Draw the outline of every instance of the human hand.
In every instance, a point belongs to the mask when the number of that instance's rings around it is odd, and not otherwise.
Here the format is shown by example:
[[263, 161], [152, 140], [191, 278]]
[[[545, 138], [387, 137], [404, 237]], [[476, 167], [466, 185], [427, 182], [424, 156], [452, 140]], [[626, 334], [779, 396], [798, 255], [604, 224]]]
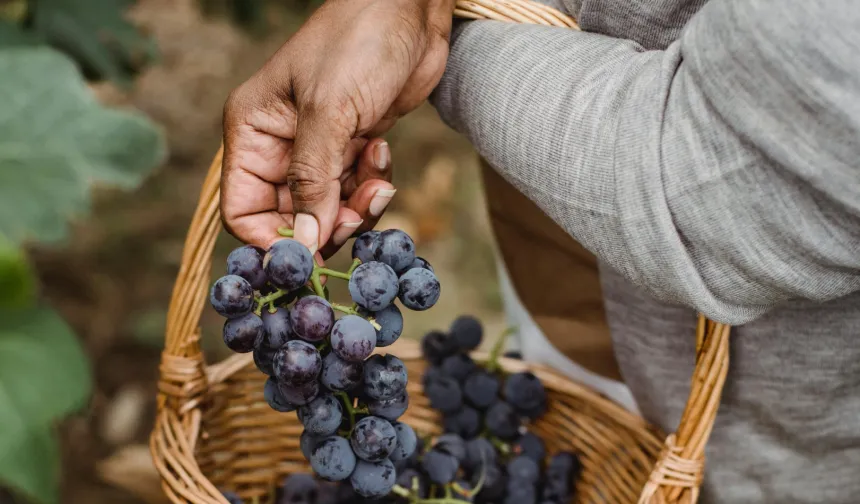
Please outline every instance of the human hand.
[[242, 241], [266, 248], [278, 239], [277, 227], [294, 227], [296, 238], [310, 248], [332, 254], [353, 233], [372, 228], [393, 195], [388, 145], [380, 140], [366, 140], [387, 131], [398, 118], [420, 105], [440, 80], [446, 63], [454, 0], [328, 0], [256, 74], [232, 93], [224, 109], [224, 153], [221, 208], [226, 229]]

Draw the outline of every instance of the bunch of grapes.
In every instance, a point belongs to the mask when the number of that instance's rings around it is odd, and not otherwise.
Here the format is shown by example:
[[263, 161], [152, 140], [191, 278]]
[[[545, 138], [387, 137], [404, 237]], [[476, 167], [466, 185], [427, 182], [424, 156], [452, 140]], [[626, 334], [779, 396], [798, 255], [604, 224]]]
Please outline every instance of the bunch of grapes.
[[[289, 237], [275, 242], [267, 252], [252, 246], [237, 247], [227, 258], [227, 275], [218, 279], [211, 289], [210, 302], [217, 312], [227, 318], [223, 330], [224, 343], [233, 351], [243, 353], [252, 352], [256, 366], [269, 377], [264, 386], [264, 399], [278, 412], [296, 412], [305, 429], [301, 436], [301, 449], [316, 474], [324, 480], [348, 482], [357, 494], [368, 499], [388, 495], [396, 483], [395, 463], [413, 455], [418, 438], [410, 426], [397, 422], [408, 406], [406, 366], [396, 356], [373, 354], [376, 348], [393, 344], [403, 332], [403, 317], [395, 301], [412, 310], [428, 310], [440, 297], [440, 285], [428, 261], [416, 256], [413, 240], [400, 230], [366, 232], [355, 240], [352, 252], [354, 262], [346, 273], [317, 266], [309, 249]], [[347, 280], [352, 304], [348, 306], [332, 302], [321, 282], [322, 277]], [[283, 236], [291, 236], [290, 230], [279, 230]]]

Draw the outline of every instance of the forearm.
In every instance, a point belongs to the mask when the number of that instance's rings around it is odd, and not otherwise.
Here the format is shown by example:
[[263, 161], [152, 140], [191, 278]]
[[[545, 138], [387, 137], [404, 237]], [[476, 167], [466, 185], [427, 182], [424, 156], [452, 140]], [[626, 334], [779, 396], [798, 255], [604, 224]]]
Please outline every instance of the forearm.
[[[583, 244], [631, 280], [663, 299], [685, 303], [716, 319], [732, 323], [748, 322], [778, 302], [791, 298], [830, 299], [860, 288], [860, 204], [857, 200], [860, 174], [856, 168], [858, 116], [841, 113], [860, 99], [856, 81], [838, 76], [857, 71], [840, 59], [845, 41], [838, 41], [823, 55], [785, 37], [792, 20], [815, 18], [799, 1], [781, 7], [777, 19], [761, 19], [763, 1], [747, 7], [735, 2], [714, 0], [690, 25], [683, 39], [665, 51], [646, 52], [631, 42], [558, 29], [487, 22], [473, 23], [456, 29], [448, 70], [433, 98], [444, 120], [469, 137], [483, 156]], [[801, 85], [828, 70], [827, 64], [840, 66], [834, 81], [811, 91]], [[823, 68], [800, 68], [817, 55]], [[838, 102], [853, 93], [853, 101]]]

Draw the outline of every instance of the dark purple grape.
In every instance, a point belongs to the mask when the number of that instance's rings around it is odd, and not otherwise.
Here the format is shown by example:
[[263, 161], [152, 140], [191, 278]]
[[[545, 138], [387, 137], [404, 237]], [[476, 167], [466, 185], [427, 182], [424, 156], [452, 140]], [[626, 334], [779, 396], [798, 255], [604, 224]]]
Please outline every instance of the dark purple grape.
[[325, 480], [332, 481], [341, 481], [347, 479], [356, 467], [356, 458], [352, 450], [348, 441], [344, 438], [337, 436], [331, 436], [318, 442], [311, 453], [310, 460], [311, 466], [315, 473]]
[[481, 417], [478, 411], [468, 406], [465, 406], [457, 412], [445, 416], [443, 423], [445, 432], [454, 433], [466, 439], [472, 439], [480, 433], [482, 426], [482, 422]]
[[432, 408], [438, 410], [443, 413], [452, 413], [458, 410], [462, 407], [462, 393], [459, 382], [447, 376], [442, 376], [427, 384], [426, 383], [424, 391], [426, 396], [430, 401]]
[[283, 384], [294, 386], [308, 383], [316, 380], [320, 373], [322, 365], [322, 359], [317, 349], [312, 345], [303, 341], [291, 340], [275, 354], [273, 365], [276, 378]]
[[435, 272], [433, 268], [427, 260], [421, 257], [416, 256], [415, 260], [413, 262], [406, 270], [417, 268], [421, 268], [426, 269], [432, 272]]
[[275, 312], [270, 312], [266, 307], [262, 311], [262, 317], [264, 332], [264, 337], [260, 345], [274, 349], [278, 349], [286, 344], [290, 339], [292, 334], [290, 320], [290, 313], [288, 309], [284, 307], [278, 307]]
[[379, 462], [371, 462], [360, 460], [357, 463], [355, 469], [350, 477], [350, 481], [355, 492], [364, 497], [370, 499], [378, 498], [389, 494], [396, 481], [396, 472], [393, 464], [389, 459], [385, 459]]
[[398, 471], [397, 484], [411, 491], [413, 489], [413, 485], [417, 485], [417, 491], [419, 498], [426, 498], [429, 494], [429, 484], [425, 476], [415, 469], [409, 468], [402, 471]]
[[458, 349], [456, 342], [445, 333], [438, 331], [431, 331], [424, 335], [421, 342], [423, 358], [434, 365], [441, 365], [442, 361], [447, 357], [455, 354]]
[[377, 462], [389, 457], [397, 445], [397, 434], [390, 422], [379, 417], [369, 416], [360, 420], [356, 423], [350, 438], [350, 443], [357, 457], [370, 462]]
[[[311, 502], [310, 504], [341, 504], [338, 498], [338, 490], [339, 484], [324, 483], [320, 485], [316, 500]], [[290, 502], [282, 502], [280, 501], [276, 504], [294, 504]]]
[[519, 453], [532, 459], [537, 463], [542, 464], [546, 456], [546, 449], [544, 443], [541, 438], [530, 432], [528, 432], [519, 437], [513, 446], [514, 453]]
[[382, 328], [376, 331], [376, 347], [385, 347], [394, 343], [401, 335], [403, 328], [403, 318], [400, 310], [395, 304], [391, 304], [387, 307], [377, 312], [371, 312], [362, 310], [362, 314], [372, 317]]
[[440, 367], [432, 366], [425, 369], [424, 373], [422, 375], [422, 383], [426, 388], [429, 383], [431, 383], [444, 375]]
[[245, 245], [233, 250], [227, 257], [227, 274], [240, 276], [248, 281], [254, 290], [262, 291], [266, 288], [267, 278], [263, 266], [263, 259], [265, 252], [261, 249], [257, 247], [249, 245]]
[[387, 399], [399, 395], [406, 389], [407, 373], [404, 363], [398, 358], [390, 354], [384, 355], [375, 354], [368, 358], [364, 367], [364, 392], [369, 398], [377, 400]]
[[324, 387], [334, 392], [348, 391], [353, 389], [362, 382], [363, 376], [363, 362], [352, 362], [341, 360], [333, 351], [323, 359], [320, 380]]
[[454, 340], [461, 351], [471, 351], [477, 349], [481, 342], [483, 335], [483, 328], [479, 320], [472, 316], [464, 315], [454, 320], [450, 328], [449, 333], [450, 337]]
[[523, 455], [519, 455], [507, 462], [507, 472], [508, 476], [511, 480], [515, 480], [523, 484], [532, 485], [537, 484], [540, 474], [540, 469], [538, 463], [528, 456]]
[[531, 485], [524, 485], [516, 481], [517, 480], [508, 479], [507, 484], [507, 494], [503, 500], [503, 504], [537, 504], [536, 498], [537, 498], [535, 487]]
[[546, 412], [548, 408], [548, 404], [546, 398], [542, 398], [541, 402], [534, 405], [527, 409], [519, 411], [520, 415], [526, 418], [534, 420], [540, 418]]
[[307, 404], [317, 397], [319, 390], [318, 381], [312, 381], [301, 385], [293, 386], [279, 382], [278, 386], [284, 398], [289, 402], [297, 406], [302, 406]]
[[323, 341], [330, 333], [335, 323], [334, 312], [329, 302], [319, 296], [314, 295], [300, 298], [290, 310], [290, 321], [294, 334], [305, 341], [316, 342]]
[[379, 231], [372, 230], [363, 233], [354, 240], [352, 251], [352, 259], [359, 259], [363, 264], [374, 260], [373, 257], [375, 251], [378, 246]]
[[466, 460], [466, 443], [463, 438], [456, 434], [450, 433], [445, 433], [437, 438], [433, 447], [434, 450], [450, 454], [455, 457], [461, 466]]
[[561, 503], [565, 503], [569, 502], [575, 490], [574, 485], [575, 480], [579, 477], [582, 468], [580, 460], [575, 454], [568, 452], [561, 452], [551, 457], [547, 465], [542, 496], [543, 500]]
[[279, 288], [289, 291], [297, 290], [306, 284], [310, 279], [314, 265], [314, 261], [310, 252], [306, 247], [296, 240], [287, 238], [278, 241], [273, 244], [265, 255], [263, 262], [265, 272], [269, 282]]
[[507, 441], [515, 439], [518, 434], [518, 430], [520, 426], [520, 419], [514, 408], [504, 401], [498, 401], [487, 410], [485, 417], [485, 424], [489, 432], [499, 438]]
[[439, 299], [441, 288], [440, 284], [434, 273], [428, 270], [419, 268], [409, 270], [400, 277], [399, 284], [398, 297], [405, 307], [415, 311], [423, 311], [432, 307]]
[[334, 434], [338, 429], [342, 421], [343, 414], [340, 401], [330, 394], [326, 394], [318, 396], [307, 405], [299, 407], [300, 420], [304, 426], [306, 431], [315, 436], [328, 436]]
[[390, 459], [395, 462], [410, 457], [414, 452], [417, 446], [417, 436], [413, 429], [407, 424], [398, 422], [394, 424], [397, 442], [395, 448], [390, 455]]
[[463, 467], [468, 471], [476, 471], [486, 465], [495, 465], [497, 460], [496, 449], [489, 440], [483, 437], [477, 437], [466, 441], [466, 458]]
[[503, 498], [506, 492], [507, 483], [504, 471], [493, 462], [473, 471], [472, 476], [472, 483], [476, 485], [480, 481], [483, 474], [483, 484], [477, 496], [479, 501], [484, 502], [494, 502]]
[[540, 414], [543, 410], [542, 405], [546, 404], [546, 392], [544, 387], [540, 380], [535, 375], [530, 372], [520, 372], [509, 375], [505, 380], [503, 388], [503, 393], [506, 401], [520, 413]]
[[274, 371], [273, 362], [275, 354], [277, 353], [277, 349], [270, 348], [263, 344], [262, 344], [253, 350], [253, 359], [256, 366], [260, 371], [268, 376], [274, 376]]
[[226, 491], [222, 491], [222, 496], [227, 500], [229, 504], [244, 504], [244, 501], [236, 494], [232, 492]]
[[303, 431], [300, 437], [300, 448], [302, 452], [305, 459], [309, 461], [312, 451], [323, 438], [318, 437], [311, 435], [308, 431]]
[[461, 383], [463, 383], [466, 379], [473, 371], [477, 370], [477, 366], [471, 358], [470, 356], [464, 353], [458, 353], [444, 359], [441, 366], [443, 374], [447, 375]]
[[374, 351], [376, 344], [376, 331], [368, 321], [356, 315], [347, 315], [336, 321], [331, 332], [331, 344], [332, 350], [339, 358], [351, 362], [362, 362]]
[[282, 492], [277, 504], [316, 504], [317, 498], [319, 493], [320, 487], [312, 475], [305, 473], [295, 473], [288, 476], [285, 480], [281, 488]]
[[245, 353], [253, 351], [263, 337], [263, 322], [255, 313], [250, 313], [238, 318], [228, 319], [223, 326], [223, 339], [225, 344], [231, 350], [238, 353]]
[[415, 259], [415, 246], [413, 240], [405, 232], [395, 229], [389, 229], [381, 232], [378, 237], [378, 244], [374, 252], [374, 260], [384, 263], [391, 267], [394, 271], [399, 273], [405, 271], [411, 266]]
[[270, 407], [276, 411], [285, 413], [294, 411], [296, 410], [296, 406], [288, 402], [281, 392], [277, 382], [273, 378], [269, 377], [265, 383], [264, 388], [264, 398]]
[[254, 293], [251, 284], [243, 278], [237, 275], [228, 275], [218, 279], [213, 285], [210, 291], [210, 303], [213, 307], [220, 315], [229, 319], [240, 317], [250, 313], [254, 304]]
[[390, 421], [394, 421], [404, 414], [408, 406], [408, 393], [404, 390], [402, 393], [390, 398], [382, 400], [368, 400], [367, 403], [368, 410], [371, 415], [378, 416]]
[[465, 399], [468, 403], [482, 411], [485, 410], [498, 400], [499, 391], [501, 387], [500, 380], [495, 376], [482, 369], [477, 369], [468, 376], [463, 385], [463, 394]]
[[459, 466], [458, 460], [450, 454], [433, 449], [425, 453], [421, 462], [421, 466], [424, 472], [432, 483], [439, 485], [446, 485], [455, 479]]
[[399, 287], [397, 275], [389, 266], [380, 262], [369, 262], [362, 264], [355, 269], [348, 283], [350, 295], [354, 302], [369, 311], [379, 311], [389, 306], [397, 296]]

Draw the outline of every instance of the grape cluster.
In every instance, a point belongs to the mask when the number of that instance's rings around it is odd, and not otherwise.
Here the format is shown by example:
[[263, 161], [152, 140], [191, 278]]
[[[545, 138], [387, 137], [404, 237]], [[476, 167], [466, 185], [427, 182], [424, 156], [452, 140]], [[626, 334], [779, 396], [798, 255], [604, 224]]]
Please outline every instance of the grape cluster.
[[[274, 243], [267, 252], [247, 244], [232, 251], [227, 260], [227, 274], [216, 281], [210, 291], [210, 303], [219, 314], [227, 318], [223, 331], [224, 342], [233, 352], [252, 352], [255, 365], [268, 377], [263, 390], [265, 401], [278, 412], [295, 412], [304, 427], [299, 443], [316, 476], [332, 482], [345, 482], [362, 498], [378, 498], [389, 494], [396, 483], [395, 463], [413, 455], [418, 438], [410, 426], [397, 421], [408, 406], [406, 366], [394, 355], [374, 354], [375, 349], [393, 344], [403, 332], [403, 317], [395, 301], [412, 310], [427, 310], [439, 300], [440, 285], [428, 261], [416, 256], [413, 240], [401, 230], [368, 231], [355, 240], [352, 252], [354, 263], [347, 273], [317, 266], [310, 251], [297, 241], [287, 237]], [[319, 277], [346, 279], [353, 304], [349, 307], [332, 302]], [[291, 236], [290, 230], [279, 230], [282, 235]]]

